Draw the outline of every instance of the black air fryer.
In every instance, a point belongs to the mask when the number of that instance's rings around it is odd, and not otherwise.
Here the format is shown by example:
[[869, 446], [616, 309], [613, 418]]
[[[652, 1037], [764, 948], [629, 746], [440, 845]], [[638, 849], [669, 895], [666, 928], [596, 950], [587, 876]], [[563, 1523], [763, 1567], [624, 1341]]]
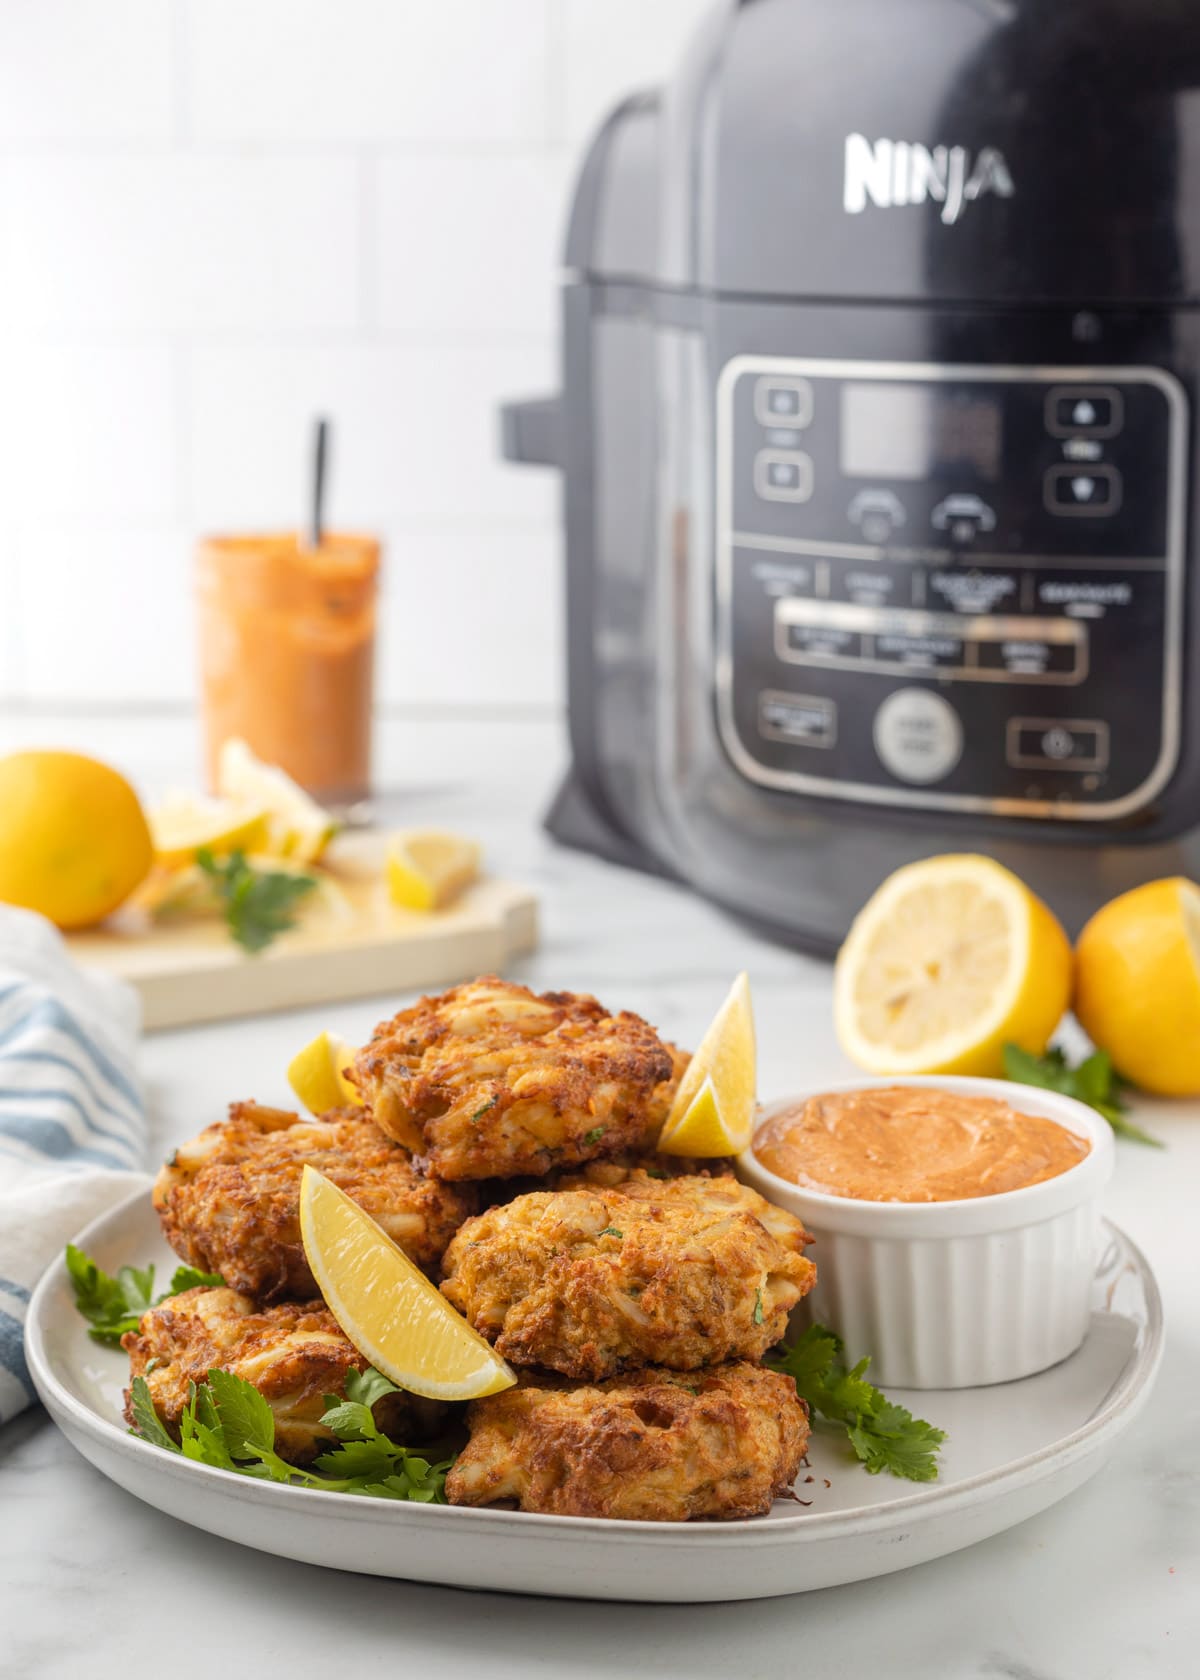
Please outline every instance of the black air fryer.
[[1105, 897], [1156, 874], [1197, 873], [1200, 733], [1194, 724], [1198, 601], [1189, 573], [1196, 497], [1190, 425], [1200, 353], [1200, 7], [1143, 0], [744, 0], [715, 9], [668, 87], [623, 103], [595, 139], [579, 180], [566, 248], [562, 397], [505, 411], [508, 455], [558, 465], [564, 474], [573, 774], [549, 821], [560, 837], [677, 877], [794, 944], [830, 952], [878, 880], [901, 863], [947, 849], [984, 849], [1018, 871], [1075, 926]]

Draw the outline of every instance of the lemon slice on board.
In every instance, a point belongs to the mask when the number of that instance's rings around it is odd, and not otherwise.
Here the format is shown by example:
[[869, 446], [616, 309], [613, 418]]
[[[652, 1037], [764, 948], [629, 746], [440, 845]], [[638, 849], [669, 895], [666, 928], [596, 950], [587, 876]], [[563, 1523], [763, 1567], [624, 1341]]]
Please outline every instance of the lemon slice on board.
[[404, 908], [427, 911], [445, 907], [479, 876], [481, 854], [479, 845], [456, 834], [433, 830], [414, 830], [394, 834], [389, 838], [386, 868], [386, 875], [391, 901]]
[[1109, 1051], [1118, 1072], [1143, 1089], [1162, 1095], [1186, 1096], [1200, 1093], [1200, 888], [1187, 879], [1175, 877], [1150, 882], [1117, 897], [1098, 911], [1085, 926], [1076, 945], [1075, 1014], [1093, 1042]]
[[363, 1100], [356, 1086], [351, 1083], [343, 1071], [353, 1060], [356, 1051], [346, 1041], [327, 1031], [323, 1031], [292, 1058], [287, 1070], [288, 1081], [297, 1098], [313, 1115], [320, 1115], [331, 1109], [351, 1105], [362, 1106]]
[[756, 1050], [754, 1020], [748, 976], [743, 972], [738, 976], [685, 1071], [659, 1139], [658, 1149], [665, 1153], [694, 1158], [724, 1156], [739, 1153], [750, 1144], [756, 1105]]
[[951, 853], [905, 866], [887, 878], [857, 916], [836, 961], [834, 997], [836, 1033], [843, 1050], [858, 1065], [875, 1074], [953, 1073], [999, 1077], [1003, 1071], [1003, 1047], [1009, 1042], [1040, 1055], [1069, 1005], [1072, 974], [1071, 947], [1059, 922], [1018, 877], [986, 856]]
[[517, 1376], [362, 1208], [308, 1163], [303, 1170], [300, 1200], [300, 1224], [306, 1258], [328, 1307], [355, 1348], [398, 1386], [425, 1397], [457, 1402], [499, 1392], [516, 1384]]
[[281, 769], [258, 759], [243, 740], [234, 738], [223, 743], [217, 762], [217, 791], [222, 798], [259, 806], [268, 813], [268, 840], [262, 849], [280, 857], [291, 857], [303, 863], [316, 862], [339, 827], [335, 819]]
[[148, 814], [156, 864], [167, 869], [177, 868], [194, 861], [198, 850], [205, 849], [217, 853], [261, 851], [267, 846], [270, 822], [264, 806], [226, 799], [208, 799], [188, 793], [175, 793]]

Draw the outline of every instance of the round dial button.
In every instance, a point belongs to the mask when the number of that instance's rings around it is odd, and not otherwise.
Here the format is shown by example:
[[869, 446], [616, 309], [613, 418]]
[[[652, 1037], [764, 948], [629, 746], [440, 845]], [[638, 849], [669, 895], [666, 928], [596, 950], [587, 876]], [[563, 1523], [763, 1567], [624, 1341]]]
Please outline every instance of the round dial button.
[[873, 723], [873, 739], [876, 752], [883, 766], [895, 777], [910, 784], [928, 784], [941, 780], [953, 770], [961, 757], [963, 742], [962, 725], [953, 707], [939, 695], [925, 689], [907, 688], [893, 692], [880, 706]]

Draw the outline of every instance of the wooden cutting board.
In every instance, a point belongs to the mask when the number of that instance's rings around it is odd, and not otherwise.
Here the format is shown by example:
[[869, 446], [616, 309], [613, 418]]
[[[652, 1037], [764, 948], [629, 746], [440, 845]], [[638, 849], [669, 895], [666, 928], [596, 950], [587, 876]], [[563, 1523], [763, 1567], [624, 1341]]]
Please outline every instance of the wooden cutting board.
[[70, 936], [67, 944], [78, 961], [130, 981], [141, 995], [146, 1030], [175, 1027], [352, 998], [452, 984], [488, 972], [503, 973], [508, 962], [537, 944], [537, 900], [530, 889], [501, 879], [483, 877], [447, 909], [423, 914], [392, 906], [380, 874], [381, 842], [361, 834], [336, 841], [330, 857], [335, 903], [307, 912], [302, 923], [255, 957], [234, 945], [221, 919], [196, 917], [152, 925], [139, 917], [118, 915], [99, 928]]

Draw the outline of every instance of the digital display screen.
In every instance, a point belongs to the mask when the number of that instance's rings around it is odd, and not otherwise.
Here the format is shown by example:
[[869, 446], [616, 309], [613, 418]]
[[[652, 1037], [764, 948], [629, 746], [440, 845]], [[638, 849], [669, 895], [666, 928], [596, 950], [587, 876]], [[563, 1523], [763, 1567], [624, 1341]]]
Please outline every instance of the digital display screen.
[[845, 477], [921, 480], [950, 469], [966, 467], [983, 480], [993, 482], [999, 478], [1002, 455], [1002, 415], [999, 403], [991, 398], [925, 384], [887, 383], [843, 385], [841, 396], [840, 467]]

